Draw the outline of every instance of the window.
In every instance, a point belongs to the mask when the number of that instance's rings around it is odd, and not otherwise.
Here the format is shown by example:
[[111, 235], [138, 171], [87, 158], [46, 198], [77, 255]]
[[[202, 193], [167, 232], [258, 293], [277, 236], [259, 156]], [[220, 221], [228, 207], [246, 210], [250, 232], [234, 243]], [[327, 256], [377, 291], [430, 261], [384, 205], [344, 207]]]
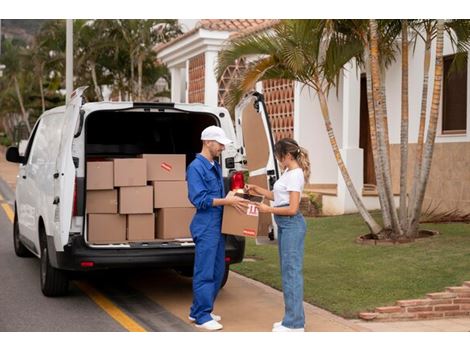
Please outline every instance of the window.
[[467, 56], [465, 56], [464, 63], [456, 69], [456, 68], [451, 69], [452, 63], [456, 55], [444, 56], [443, 99], [442, 124], [442, 134], [458, 134], [465, 133], [467, 128]]

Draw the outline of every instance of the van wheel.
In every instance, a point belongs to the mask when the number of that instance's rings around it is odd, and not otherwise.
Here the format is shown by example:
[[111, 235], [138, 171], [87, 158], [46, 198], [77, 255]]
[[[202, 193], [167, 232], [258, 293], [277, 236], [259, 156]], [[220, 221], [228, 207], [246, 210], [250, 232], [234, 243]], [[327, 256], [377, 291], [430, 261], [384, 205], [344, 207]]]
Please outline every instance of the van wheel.
[[65, 272], [61, 270], [55, 268], [50, 265], [50, 263], [46, 239], [44, 231], [41, 235], [41, 244], [40, 273], [41, 289], [44, 295], [48, 297], [52, 297], [63, 296], [67, 294], [69, 284], [69, 280]]
[[19, 229], [18, 221], [17, 216], [15, 211], [13, 230], [13, 236], [14, 248], [15, 254], [19, 257], [31, 257], [32, 253], [21, 243], [19, 236], [20, 236]]
[[225, 269], [224, 277], [222, 282], [221, 284], [221, 288], [223, 288], [227, 282], [229, 274], [229, 269], [230, 265], [228, 264], [226, 264]]

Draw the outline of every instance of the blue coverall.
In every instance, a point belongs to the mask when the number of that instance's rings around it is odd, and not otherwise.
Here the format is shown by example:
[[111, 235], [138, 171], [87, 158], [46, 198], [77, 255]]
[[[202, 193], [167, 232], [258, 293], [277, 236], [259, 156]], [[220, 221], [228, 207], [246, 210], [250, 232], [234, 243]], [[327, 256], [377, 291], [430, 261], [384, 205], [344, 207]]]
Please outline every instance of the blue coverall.
[[213, 166], [202, 154], [198, 154], [188, 167], [187, 172], [188, 194], [190, 201], [197, 209], [190, 226], [191, 234], [195, 244], [195, 258], [193, 278], [193, 301], [190, 311], [190, 316], [195, 318], [197, 324], [203, 324], [208, 321], [212, 320], [211, 313], [224, 276], [225, 268], [225, 240], [221, 233], [222, 216], [223, 206], [212, 206], [213, 198], [224, 198], [225, 196], [221, 166], [215, 161]]

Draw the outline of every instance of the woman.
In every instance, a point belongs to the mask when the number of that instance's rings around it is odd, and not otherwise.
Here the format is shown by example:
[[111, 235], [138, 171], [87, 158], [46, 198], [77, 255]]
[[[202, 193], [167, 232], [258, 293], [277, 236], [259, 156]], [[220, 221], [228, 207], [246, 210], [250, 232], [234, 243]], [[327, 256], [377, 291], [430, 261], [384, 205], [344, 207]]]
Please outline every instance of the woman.
[[278, 243], [285, 310], [284, 316], [282, 320], [273, 324], [272, 332], [303, 332], [305, 323], [303, 304], [303, 269], [304, 241], [306, 230], [306, 224], [302, 215], [299, 211], [299, 205], [304, 185], [310, 175], [310, 164], [307, 151], [294, 140], [289, 138], [285, 138], [278, 141], [274, 147], [274, 152], [284, 172], [274, 185], [273, 192], [251, 184], [246, 185], [246, 190], [259, 194], [270, 200], [274, 200], [273, 207], [263, 204], [257, 204], [259, 211], [273, 213], [278, 229]]

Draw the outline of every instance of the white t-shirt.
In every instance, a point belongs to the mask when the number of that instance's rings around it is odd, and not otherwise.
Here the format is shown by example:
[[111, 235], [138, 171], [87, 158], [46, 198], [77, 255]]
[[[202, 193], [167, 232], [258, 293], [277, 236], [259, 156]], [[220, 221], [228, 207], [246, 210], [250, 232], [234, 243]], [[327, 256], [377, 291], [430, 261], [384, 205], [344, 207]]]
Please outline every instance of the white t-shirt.
[[[292, 170], [286, 170], [276, 182], [275, 182], [273, 190], [274, 196], [274, 206], [288, 205], [290, 200], [289, 192], [293, 191], [302, 193], [304, 188], [304, 183], [305, 183], [303, 171], [300, 167]], [[300, 203], [300, 196], [299, 201]]]

